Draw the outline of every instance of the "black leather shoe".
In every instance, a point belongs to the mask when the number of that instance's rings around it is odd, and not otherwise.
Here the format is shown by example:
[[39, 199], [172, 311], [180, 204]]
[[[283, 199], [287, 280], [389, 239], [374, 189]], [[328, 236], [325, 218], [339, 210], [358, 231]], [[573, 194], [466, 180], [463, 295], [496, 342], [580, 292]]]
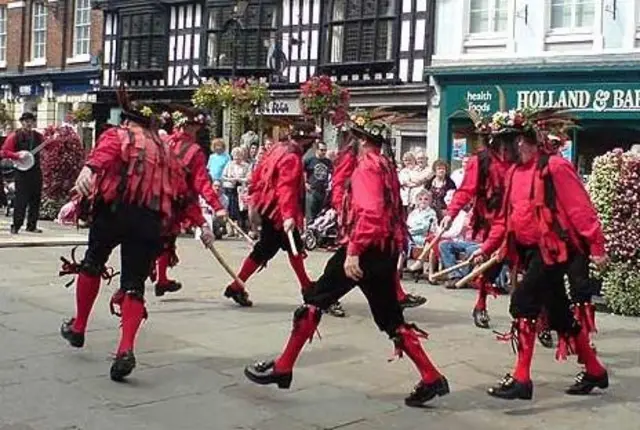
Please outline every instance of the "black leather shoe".
[[326, 313], [335, 317], [337, 317], [341, 318], [346, 317], [346, 313], [343, 308], [341, 304], [338, 302], [333, 303], [335, 304], [330, 305], [328, 309], [327, 308]]
[[405, 398], [405, 405], [412, 407], [420, 407], [437, 396], [443, 396], [449, 394], [450, 390], [447, 379], [442, 375], [440, 378], [432, 383], [428, 383], [421, 381], [417, 384], [409, 396]]
[[11, 235], [12, 234], [18, 234], [19, 232], [19, 228], [17, 228], [12, 225], [10, 228]]
[[269, 361], [267, 362], [257, 362], [246, 367], [244, 371], [245, 376], [254, 383], [261, 385], [276, 384], [281, 389], [289, 389], [292, 381], [292, 372], [282, 373], [277, 373], [275, 370], [275, 361]]
[[475, 326], [479, 328], [488, 329], [490, 328], [490, 318], [486, 309], [474, 309], [472, 314]]
[[554, 343], [552, 335], [550, 329], [546, 329], [541, 331], [538, 335], [538, 339], [543, 347], [550, 349], [554, 347]]
[[83, 348], [85, 341], [85, 337], [84, 333], [78, 333], [73, 331], [72, 328], [75, 318], [69, 320], [64, 322], [63, 323], [60, 329], [61, 336], [68, 341], [71, 346], [77, 348]]
[[243, 307], [253, 307], [253, 302], [249, 298], [247, 291], [234, 289], [229, 285], [224, 292], [224, 296], [233, 300], [238, 304]]
[[40, 229], [35, 227], [32, 228], [28, 227], [27, 226], [26, 231], [30, 233], [35, 233], [40, 234], [44, 232]]
[[125, 352], [117, 354], [112, 364], [110, 371], [110, 377], [112, 381], [116, 382], [120, 382], [124, 381], [124, 378], [130, 375], [136, 366], [136, 360], [133, 352], [130, 350]]
[[515, 380], [510, 374], [506, 374], [504, 378], [495, 386], [488, 389], [488, 395], [502, 399], [515, 400], [513, 399], [531, 400], [533, 393], [533, 385], [531, 381], [525, 383]]
[[162, 297], [166, 293], [172, 293], [181, 290], [182, 284], [176, 281], [172, 280], [165, 284], [156, 283], [155, 288], [155, 297]]
[[425, 297], [417, 295], [410, 294], [406, 294], [404, 299], [400, 303], [401, 308], [406, 309], [404, 308], [409, 308], [418, 307], [425, 304], [428, 301]]
[[600, 376], [596, 376], [590, 375], [583, 371], [576, 376], [574, 384], [569, 387], [565, 392], [570, 395], [589, 395], [594, 388], [606, 389], [609, 385], [608, 374], [607, 372]]

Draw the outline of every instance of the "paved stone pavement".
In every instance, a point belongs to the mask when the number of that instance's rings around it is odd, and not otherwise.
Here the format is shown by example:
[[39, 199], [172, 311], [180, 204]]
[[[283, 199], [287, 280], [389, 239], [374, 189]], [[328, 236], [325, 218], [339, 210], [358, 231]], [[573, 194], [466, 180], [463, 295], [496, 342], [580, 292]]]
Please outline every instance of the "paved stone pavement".
[[[611, 389], [582, 399], [566, 396], [562, 391], [579, 369], [573, 360], [555, 364], [552, 351], [538, 348], [534, 365], [535, 393], [533, 402], [507, 402], [489, 398], [483, 391], [510, 368], [513, 358], [509, 345], [498, 343], [492, 333], [472, 327], [470, 314], [474, 294], [470, 291], [454, 291], [407, 282], [406, 287], [429, 296], [427, 306], [407, 311], [407, 317], [431, 333], [425, 345], [450, 382], [452, 393], [423, 409], [406, 408], [402, 401], [418, 378], [408, 359], [387, 363], [393, 349], [391, 343], [373, 327], [362, 295], [355, 290], [343, 301], [349, 316], [345, 319], [325, 317], [320, 327], [322, 339], [316, 338], [301, 356], [291, 391], [252, 385], [242, 375], [243, 366], [255, 359], [268, 358], [278, 353], [291, 325], [291, 313], [299, 302], [298, 287], [282, 254], [248, 284], [256, 304], [253, 309], [239, 309], [220, 296], [227, 279], [214, 260], [195, 240], [180, 240], [181, 265], [173, 272], [187, 285], [182, 292], [161, 299], [148, 295], [149, 320], [143, 326], [137, 350], [139, 365], [127, 384], [114, 384], [108, 378], [109, 358], [117, 340], [118, 321], [107, 313], [107, 300], [115, 286], [105, 286], [93, 317], [84, 351], [72, 350], [58, 335], [59, 322], [73, 311], [73, 289], [62, 288], [65, 281], [56, 277], [61, 248], [0, 249], [0, 430], [73, 430], [152, 429], [157, 430], [252, 429], [267, 430], [338, 429], [356, 430], [463, 429], [486, 430], [550, 428], [555, 429], [638, 429], [640, 420], [640, 375], [639, 320], [599, 314], [600, 331], [596, 343], [611, 371]], [[507, 300], [503, 297], [489, 302], [496, 329], [508, 329]], [[219, 242], [220, 249], [233, 265], [238, 265], [248, 248], [241, 242]], [[310, 255], [308, 267], [317, 276], [329, 254], [320, 252]], [[118, 267], [117, 255], [111, 262]]]

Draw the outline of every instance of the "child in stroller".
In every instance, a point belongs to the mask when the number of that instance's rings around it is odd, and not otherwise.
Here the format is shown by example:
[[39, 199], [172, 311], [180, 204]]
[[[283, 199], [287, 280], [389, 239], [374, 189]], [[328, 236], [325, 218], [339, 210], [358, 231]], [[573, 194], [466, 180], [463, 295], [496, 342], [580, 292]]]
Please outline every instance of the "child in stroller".
[[335, 209], [331, 208], [324, 208], [319, 214], [307, 227], [303, 236], [306, 250], [312, 251], [318, 247], [332, 247], [337, 245], [338, 232], [337, 213]]

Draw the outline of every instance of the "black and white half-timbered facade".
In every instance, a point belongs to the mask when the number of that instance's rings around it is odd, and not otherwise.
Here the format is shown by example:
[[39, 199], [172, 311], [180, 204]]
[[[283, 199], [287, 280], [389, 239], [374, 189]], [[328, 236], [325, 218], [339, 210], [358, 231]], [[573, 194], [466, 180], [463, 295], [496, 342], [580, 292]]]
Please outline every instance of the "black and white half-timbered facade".
[[263, 115], [297, 115], [301, 113], [297, 101], [299, 85], [313, 75], [328, 74], [352, 91], [352, 106], [367, 108], [386, 106], [417, 115], [413, 124], [405, 124], [397, 132], [396, 139], [398, 152], [415, 146], [426, 147], [427, 83], [424, 79], [424, 68], [429, 65], [433, 46], [434, 0], [252, 0], [244, 1], [222, 0], [109, 0], [96, 2], [104, 13], [104, 37], [103, 68], [97, 108], [104, 120], [117, 118], [115, 88], [124, 80], [135, 98], [153, 101], [187, 101], [200, 83], [209, 78], [253, 77], [268, 80], [273, 97]]

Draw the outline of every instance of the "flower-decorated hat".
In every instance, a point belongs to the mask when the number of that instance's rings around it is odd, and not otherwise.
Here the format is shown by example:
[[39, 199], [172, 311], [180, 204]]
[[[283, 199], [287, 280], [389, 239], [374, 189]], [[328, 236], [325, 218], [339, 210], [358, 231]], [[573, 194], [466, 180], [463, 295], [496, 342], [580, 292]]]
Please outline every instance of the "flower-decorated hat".
[[118, 102], [122, 110], [120, 117], [122, 121], [128, 120], [136, 123], [147, 128], [158, 126], [159, 120], [150, 107], [138, 103], [132, 102], [123, 84], [121, 84], [116, 93]]
[[173, 104], [167, 107], [169, 109], [162, 114], [163, 117], [170, 117], [174, 127], [183, 127], [187, 125], [192, 125], [205, 126], [208, 121], [208, 115], [199, 109], [177, 104]]
[[347, 129], [357, 136], [365, 138], [380, 146], [385, 144], [389, 144], [392, 136], [392, 125], [398, 124], [404, 122], [409, 119], [412, 115], [405, 115], [385, 110], [385, 108], [377, 108], [371, 111], [359, 110], [352, 113], [347, 124]]

